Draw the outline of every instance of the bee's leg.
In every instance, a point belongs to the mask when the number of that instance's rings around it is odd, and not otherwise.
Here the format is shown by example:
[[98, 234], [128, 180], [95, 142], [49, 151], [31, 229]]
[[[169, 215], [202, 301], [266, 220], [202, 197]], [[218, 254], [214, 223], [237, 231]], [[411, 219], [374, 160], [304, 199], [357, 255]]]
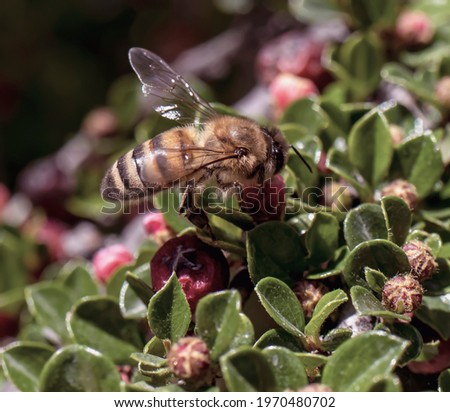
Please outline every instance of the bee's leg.
[[195, 186], [191, 183], [187, 183], [182, 196], [180, 205], [179, 209], [179, 213], [184, 215], [193, 225], [200, 229], [206, 231], [210, 235], [213, 240], [216, 239], [209, 224], [208, 218], [205, 212], [202, 208], [196, 206], [195, 201]]

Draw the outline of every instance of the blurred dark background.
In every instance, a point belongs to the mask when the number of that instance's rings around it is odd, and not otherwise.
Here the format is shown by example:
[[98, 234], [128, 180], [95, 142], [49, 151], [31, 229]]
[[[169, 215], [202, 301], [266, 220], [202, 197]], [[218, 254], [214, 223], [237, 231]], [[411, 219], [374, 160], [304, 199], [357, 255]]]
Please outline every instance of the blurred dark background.
[[168, 0], [15, 0], [0, 4], [0, 179], [14, 189], [18, 173], [34, 159], [53, 153], [79, 129], [83, 118], [89, 110], [106, 104], [111, 84], [121, 76], [131, 73], [127, 57], [127, 50], [134, 45], [152, 50], [174, 65], [181, 73], [193, 73], [213, 87], [216, 100], [230, 105], [246, 94], [256, 82], [254, 66], [255, 54], [264, 41], [299, 24], [286, 11], [286, 1], [232, 0], [200, 0], [194, 1]]

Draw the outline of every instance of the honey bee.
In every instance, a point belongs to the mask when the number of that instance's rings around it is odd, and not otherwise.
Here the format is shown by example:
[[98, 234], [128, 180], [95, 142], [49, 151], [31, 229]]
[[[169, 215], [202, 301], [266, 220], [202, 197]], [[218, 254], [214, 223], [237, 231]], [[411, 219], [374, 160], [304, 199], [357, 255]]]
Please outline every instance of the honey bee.
[[224, 192], [234, 189], [239, 190], [246, 186], [259, 186], [279, 172], [286, 164], [290, 146], [280, 130], [274, 127], [266, 128], [249, 119], [219, 114], [192, 89], [190, 85], [163, 60], [155, 54], [142, 48], [132, 48], [129, 52], [130, 63], [142, 84], [142, 90], [145, 95], [151, 95], [158, 98], [154, 109], [162, 116], [179, 122], [181, 126], [166, 131], [139, 145], [118, 159], [107, 172], [101, 184], [101, 192], [104, 199], [113, 200], [134, 200], [147, 197], [169, 188], [179, 186], [183, 192], [179, 212], [183, 214], [197, 226], [203, 228], [208, 225], [205, 213], [196, 206], [193, 196], [194, 189], [204, 187], [206, 183], [213, 182]]

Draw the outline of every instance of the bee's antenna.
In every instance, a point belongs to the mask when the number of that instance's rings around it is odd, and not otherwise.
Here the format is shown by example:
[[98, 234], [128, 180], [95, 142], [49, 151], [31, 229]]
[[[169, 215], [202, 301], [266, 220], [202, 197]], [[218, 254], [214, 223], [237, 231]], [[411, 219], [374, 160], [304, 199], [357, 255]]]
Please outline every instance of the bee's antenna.
[[291, 147], [300, 159], [301, 159], [308, 169], [310, 173], [313, 173], [312, 169], [305, 159], [301, 154], [295, 147], [294, 145], [289, 146]]

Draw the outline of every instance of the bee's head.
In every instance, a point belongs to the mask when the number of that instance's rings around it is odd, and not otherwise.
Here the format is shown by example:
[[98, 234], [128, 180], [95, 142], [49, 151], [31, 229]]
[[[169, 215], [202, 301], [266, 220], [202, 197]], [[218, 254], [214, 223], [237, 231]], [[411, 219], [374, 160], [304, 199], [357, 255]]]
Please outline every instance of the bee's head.
[[274, 127], [270, 129], [262, 128], [265, 135], [269, 137], [271, 142], [271, 153], [272, 161], [274, 168], [274, 174], [278, 174], [286, 164], [288, 159], [288, 152], [290, 147], [284, 136], [278, 128]]

